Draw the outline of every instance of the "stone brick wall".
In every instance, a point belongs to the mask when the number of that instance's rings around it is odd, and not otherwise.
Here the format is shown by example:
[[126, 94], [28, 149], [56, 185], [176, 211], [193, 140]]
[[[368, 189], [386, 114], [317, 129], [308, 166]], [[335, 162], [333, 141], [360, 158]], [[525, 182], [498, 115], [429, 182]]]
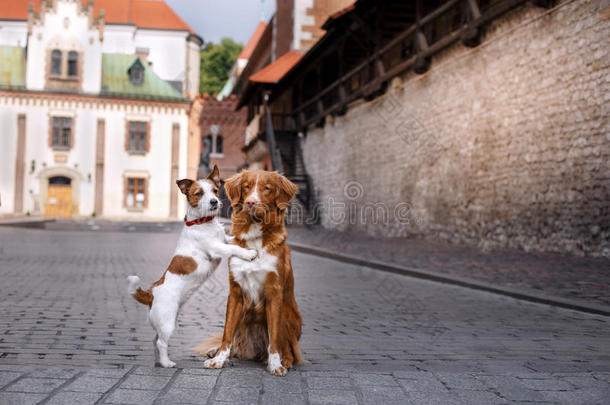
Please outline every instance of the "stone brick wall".
[[305, 19], [303, 19], [304, 23], [300, 28], [305, 35], [300, 42], [299, 47], [300, 49], [305, 50], [310, 48], [324, 35], [325, 31], [321, 29], [321, 27], [331, 15], [353, 4], [356, 0], [310, 0], [311, 6], [305, 8]]
[[[245, 156], [242, 150], [244, 146], [244, 137], [246, 126], [246, 121], [247, 109], [243, 107], [240, 111], [235, 111], [236, 106], [238, 101], [236, 95], [231, 95], [220, 102], [214, 97], [204, 93], [200, 119], [200, 133], [205, 136], [210, 133], [210, 126], [217, 125], [223, 138], [223, 151], [222, 155], [211, 154], [210, 165], [212, 168], [215, 163], [219, 167], [221, 178], [225, 179], [236, 173], [239, 166], [243, 164], [245, 160]], [[201, 152], [201, 146], [199, 146], [199, 152]]]
[[303, 142], [306, 167], [313, 180], [321, 210], [321, 223], [328, 228], [360, 230], [379, 235], [416, 237], [479, 245], [483, 249], [502, 247], [610, 256], [610, 126], [608, 106], [610, 99], [610, 9], [607, 1], [562, 1], [550, 11], [528, 5], [511, 12], [489, 26], [480, 46], [472, 49], [457, 44], [433, 58], [430, 71], [423, 75], [408, 74], [393, 80], [387, 94], [371, 102], [357, 101], [343, 117], [327, 118], [324, 128], [310, 128]]

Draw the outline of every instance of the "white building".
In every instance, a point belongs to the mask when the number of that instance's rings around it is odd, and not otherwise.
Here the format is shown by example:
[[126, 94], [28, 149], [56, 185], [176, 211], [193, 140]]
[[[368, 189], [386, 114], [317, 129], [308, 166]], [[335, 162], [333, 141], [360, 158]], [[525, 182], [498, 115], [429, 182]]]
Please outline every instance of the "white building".
[[186, 175], [189, 98], [197, 94], [199, 85], [199, 51], [202, 41], [162, 0], [77, 0], [11, 0], [0, 4], [0, 215], [24, 214], [71, 217], [103, 216], [109, 218], [149, 219], [178, 218], [185, 214], [175, 180]]

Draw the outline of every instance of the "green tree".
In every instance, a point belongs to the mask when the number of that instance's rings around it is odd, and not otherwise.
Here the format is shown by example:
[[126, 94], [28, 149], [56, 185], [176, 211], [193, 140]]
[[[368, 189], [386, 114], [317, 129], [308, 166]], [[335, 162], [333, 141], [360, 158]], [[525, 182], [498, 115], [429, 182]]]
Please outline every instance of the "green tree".
[[222, 38], [220, 44], [208, 43], [200, 53], [201, 62], [200, 67], [200, 94], [206, 93], [215, 94], [221, 91], [229, 76], [229, 73], [244, 45], [235, 42], [229, 38]]

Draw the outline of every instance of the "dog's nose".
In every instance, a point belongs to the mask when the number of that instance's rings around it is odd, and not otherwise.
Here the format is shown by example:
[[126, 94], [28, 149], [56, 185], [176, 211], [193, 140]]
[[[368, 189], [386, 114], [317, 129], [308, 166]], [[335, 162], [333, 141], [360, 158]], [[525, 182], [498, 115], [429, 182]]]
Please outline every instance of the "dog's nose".
[[248, 209], [253, 208], [256, 204], [256, 200], [253, 198], [247, 198], [245, 201], [245, 203]]
[[218, 200], [216, 199], [212, 199], [211, 201], [210, 199], [210, 204], [212, 208], [214, 208], [218, 206]]

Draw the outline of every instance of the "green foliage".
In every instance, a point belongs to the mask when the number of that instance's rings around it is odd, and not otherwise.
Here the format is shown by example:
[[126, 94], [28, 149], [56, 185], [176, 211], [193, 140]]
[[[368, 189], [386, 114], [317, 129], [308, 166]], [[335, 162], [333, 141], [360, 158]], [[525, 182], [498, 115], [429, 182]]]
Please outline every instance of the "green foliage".
[[243, 47], [241, 44], [235, 42], [229, 38], [223, 38], [219, 44], [208, 43], [200, 53], [201, 60], [200, 69], [200, 94], [206, 93], [215, 94], [221, 91], [229, 76], [230, 69], [231, 69]]

